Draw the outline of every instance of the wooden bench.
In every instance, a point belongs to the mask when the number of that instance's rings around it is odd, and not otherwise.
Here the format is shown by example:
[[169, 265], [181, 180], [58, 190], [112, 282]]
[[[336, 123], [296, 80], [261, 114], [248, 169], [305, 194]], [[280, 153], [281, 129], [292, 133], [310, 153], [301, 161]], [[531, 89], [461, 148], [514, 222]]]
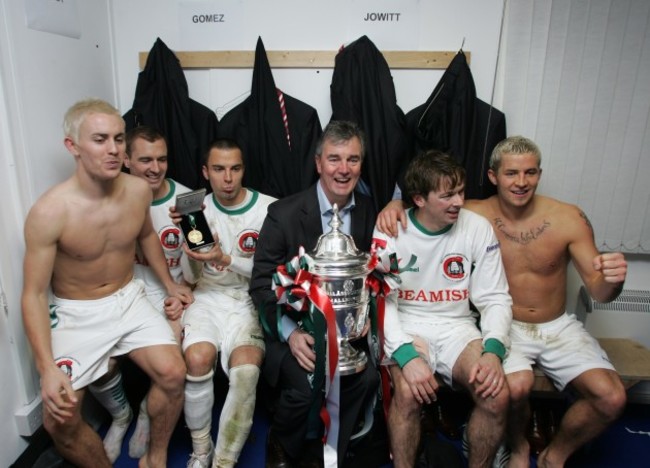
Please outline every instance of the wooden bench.
[[[641, 344], [633, 340], [625, 338], [598, 338], [600, 345], [606, 352], [608, 356], [621, 378], [626, 389], [629, 389], [638, 383], [644, 381], [650, 381], [650, 350]], [[533, 389], [536, 392], [557, 392], [551, 381], [546, 377], [541, 370], [535, 368], [535, 381]]]

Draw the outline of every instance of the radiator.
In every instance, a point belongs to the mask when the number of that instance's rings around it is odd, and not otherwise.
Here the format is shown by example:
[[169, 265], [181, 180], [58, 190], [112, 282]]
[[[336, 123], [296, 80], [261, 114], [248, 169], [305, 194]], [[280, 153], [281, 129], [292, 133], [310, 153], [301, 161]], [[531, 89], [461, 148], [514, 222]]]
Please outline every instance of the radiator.
[[650, 290], [644, 290], [624, 289], [616, 300], [609, 303], [600, 303], [591, 298], [583, 285], [579, 293], [580, 299], [578, 303], [578, 317], [584, 316], [585, 328], [596, 338], [630, 338], [650, 349]]

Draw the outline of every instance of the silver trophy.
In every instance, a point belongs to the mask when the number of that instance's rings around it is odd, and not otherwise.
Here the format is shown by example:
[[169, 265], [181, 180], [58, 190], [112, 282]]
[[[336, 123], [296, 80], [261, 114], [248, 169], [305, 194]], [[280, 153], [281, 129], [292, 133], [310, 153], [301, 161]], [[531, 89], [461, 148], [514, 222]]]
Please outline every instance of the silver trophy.
[[339, 344], [339, 371], [341, 375], [355, 374], [364, 370], [368, 359], [365, 352], [355, 350], [347, 341], [360, 337], [368, 315], [369, 292], [365, 282], [370, 270], [368, 264], [370, 255], [357, 249], [352, 237], [340, 231], [342, 223], [338, 213], [338, 207], [334, 203], [333, 210], [334, 214], [329, 224], [331, 231], [320, 236], [315, 248], [310, 254], [314, 263], [310, 270], [314, 275], [316, 283], [329, 297], [336, 315], [337, 333]]

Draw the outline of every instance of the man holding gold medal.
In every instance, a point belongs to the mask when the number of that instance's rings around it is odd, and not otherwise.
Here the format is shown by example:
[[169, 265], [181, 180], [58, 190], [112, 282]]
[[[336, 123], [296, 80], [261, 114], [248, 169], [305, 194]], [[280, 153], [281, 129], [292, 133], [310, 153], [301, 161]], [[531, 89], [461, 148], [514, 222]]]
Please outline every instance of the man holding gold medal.
[[[185, 392], [185, 419], [191, 434], [193, 451], [187, 466], [191, 468], [209, 467], [214, 454], [213, 467], [231, 467], [235, 465], [250, 431], [255, 404], [257, 384], [265, 348], [257, 313], [248, 292], [257, 239], [269, 205], [275, 199], [242, 186], [244, 167], [241, 149], [234, 140], [218, 139], [210, 146], [203, 165], [203, 175], [209, 181], [213, 192], [204, 198], [204, 215], [215, 242], [207, 252], [205, 246], [197, 250], [191, 250], [184, 244], [185, 251], [190, 259], [190, 269], [185, 272], [185, 278], [196, 285], [194, 292], [196, 301], [182, 316], [183, 334], [182, 348], [188, 370]], [[214, 399], [213, 375], [218, 354], [223, 369], [230, 381], [229, 390], [222, 410], [215, 449], [211, 438], [212, 410]], [[186, 215], [190, 228], [186, 239], [196, 248], [205, 242], [199, 224], [203, 221], [201, 216], [190, 214]], [[182, 222], [177, 210], [173, 210], [174, 223]]]

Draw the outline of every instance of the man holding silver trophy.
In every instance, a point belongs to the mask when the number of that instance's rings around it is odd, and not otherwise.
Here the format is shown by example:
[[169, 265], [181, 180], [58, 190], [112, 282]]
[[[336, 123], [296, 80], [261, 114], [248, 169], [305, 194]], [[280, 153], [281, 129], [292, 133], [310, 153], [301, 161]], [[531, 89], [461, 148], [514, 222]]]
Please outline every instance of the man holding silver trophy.
[[[339, 327], [333, 326], [337, 308], [346, 307], [347, 299], [364, 302], [364, 278], [368, 255], [358, 253], [369, 251], [376, 214], [371, 199], [353, 191], [360, 177], [364, 151], [364, 135], [356, 124], [343, 121], [332, 121], [325, 129], [317, 146], [316, 165], [320, 178], [316, 184], [303, 192], [287, 197], [270, 205], [260, 235], [255, 255], [250, 293], [259, 311], [265, 334], [266, 356], [262, 371], [270, 386], [278, 391], [279, 397], [275, 403], [267, 450], [267, 467], [337, 465], [344, 460], [350, 439], [376, 394], [380, 378], [374, 366], [342, 342], [348, 341], [332, 334], [337, 327], [350, 338], [366, 334], [365, 321], [347, 309]], [[320, 287], [305, 288], [310, 301], [282, 304], [272, 287], [274, 277], [282, 276], [277, 270], [284, 265], [284, 280], [297, 282], [318, 284], [318, 277], [308, 272], [306, 252], [316, 251], [309, 263], [321, 272], [328, 271], [330, 256], [319, 257], [316, 247], [321, 238], [322, 253], [336, 245], [359, 272], [348, 277], [328, 278], [321, 276]], [[315, 304], [320, 311], [307, 311], [306, 303]], [[344, 277], [351, 271], [348, 264], [342, 269]], [[310, 277], [308, 281], [298, 280], [299, 275]], [[309, 292], [323, 292], [318, 299]], [[327, 415], [323, 424], [321, 417], [325, 407]], [[328, 439], [324, 446], [321, 438], [325, 435]], [[329, 232], [337, 239], [322, 235]], [[330, 333], [326, 344], [324, 339], [325, 333]]]

